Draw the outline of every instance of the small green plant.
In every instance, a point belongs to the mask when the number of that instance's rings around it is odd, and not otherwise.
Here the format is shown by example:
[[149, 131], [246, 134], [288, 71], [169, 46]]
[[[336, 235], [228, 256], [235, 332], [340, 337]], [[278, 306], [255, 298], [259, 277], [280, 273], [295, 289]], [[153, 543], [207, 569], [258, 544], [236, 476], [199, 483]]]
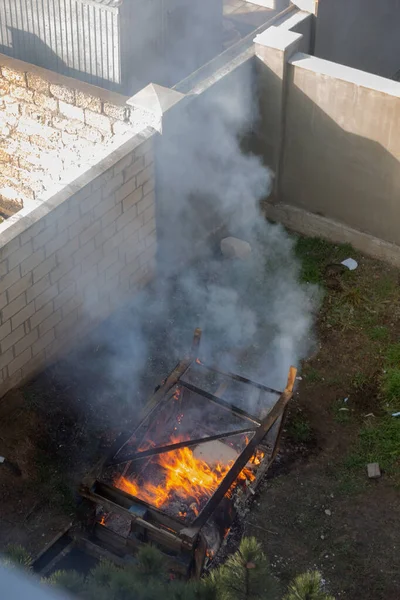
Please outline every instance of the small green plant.
[[317, 369], [313, 367], [309, 367], [306, 371], [304, 375], [305, 378], [308, 382], [313, 383], [318, 383], [322, 381], [323, 380], [323, 376], [322, 375]]
[[320, 573], [316, 571], [310, 571], [298, 576], [294, 580], [289, 586], [287, 593], [284, 598], [284, 600], [334, 600], [334, 598], [325, 592], [323, 579]]
[[333, 405], [333, 409], [334, 417], [335, 422], [342, 424], [348, 424], [351, 420], [351, 411], [349, 407], [345, 405], [341, 399]]
[[62, 588], [74, 594], [79, 594], [83, 592], [85, 585], [85, 578], [77, 572], [73, 570], [57, 570], [45, 580], [45, 583], [52, 586]]
[[387, 327], [385, 326], [376, 325], [371, 328], [367, 330], [367, 334], [370, 339], [374, 341], [385, 342], [389, 339], [389, 331]]
[[352, 287], [354, 288], [349, 288], [344, 291], [341, 297], [342, 304], [343, 303], [355, 308], [360, 308], [364, 302], [365, 298], [361, 290], [356, 287]]
[[391, 344], [387, 349], [385, 356], [385, 362], [388, 367], [396, 367], [400, 369], [400, 343], [394, 343], [396, 344]]
[[394, 278], [386, 276], [381, 277], [376, 281], [374, 283], [373, 287], [373, 291], [374, 295], [377, 300], [385, 301], [396, 293], [397, 293], [398, 287], [396, 282]]
[[11, 544], [7, 546], [0, 563], [10, 568], [16, 566], [27, 570], [31, 569], [32, 558], [28, 551], [24, 547], [20, 545], [15, 544]]
[[364, 389], [368, 382], [368, 377], [363, 372], [359, 371], [354, 375], [351, 382], [351, 386], [357, 391], [360, 391]]
[[268, 560], [262, 551], [260, 544], [255, 538], [252, 537], [243, 539], [240, 545], [239, 550], [229, 557], [223, 565], [213, 572], [210, 576], [217, 592], [217, 596], [218, 600], [237, 600], [264, 599], [273, 600], [278, 597], [277, 583], [270, 572]]
[[312, 430], [310, 424], [304, 417], [296, 416], [290, 420], [289, 420], [286, 428], [289, 436], [296, 443], [306, 443], [311, 441], [312, 437]]
[[396, 409], [398, 404], [400, 407], [400, 368], [389, 368], [384, 374], [382, 378], [382, 382], [381, 387], [382, 392], [385, 402]]

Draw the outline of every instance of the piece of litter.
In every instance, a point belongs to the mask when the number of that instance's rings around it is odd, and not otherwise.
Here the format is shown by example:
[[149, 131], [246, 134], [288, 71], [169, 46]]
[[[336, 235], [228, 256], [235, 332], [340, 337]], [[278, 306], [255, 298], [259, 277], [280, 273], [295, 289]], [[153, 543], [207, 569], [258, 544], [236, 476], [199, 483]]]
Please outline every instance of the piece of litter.
[[5, 457], [1, 456], [0, 457], [0, 464], [4, 463], [5, 461]]
[[398, 417], [400, 416], [400, 412], [394, 412], [396, 413], [392, 413], [392, 417]]
[[366, 418], [367, 417], [375, 417], [374, 413], [369, 413], [363, 416]]
[[350, 270], [354, 270], [358, 267], [358, 263], [353, 259], [351, 258], [350, 258], [343, 260], [341, 264], [345, 266]]
[[338, 410], [340, 411], [349, 411], [349, 409], [344, 407], [343, 407]]
[[326, 508], [325, 513], [327, 516], [331, 516], [332, 513], [331, 512], [328, 508], [327, 510]]
[[296, 377], [296, 380], [302, 381], [303, 378], [301, 376], [297, 376], [299, 377]]
[[378, 478], [382, 475], [381, 474], [380, 468], [378, 463], [371, 463], [367, 465], [367, 469], [368, 477], [371, 478]]
[[326, 536], [322, 535], [319, 537], [323, 540], [326, 538], [324, 537]]
[[349, 397], [347, 397], [342, 401], [345, 403], [347, 403], [349, 399]]

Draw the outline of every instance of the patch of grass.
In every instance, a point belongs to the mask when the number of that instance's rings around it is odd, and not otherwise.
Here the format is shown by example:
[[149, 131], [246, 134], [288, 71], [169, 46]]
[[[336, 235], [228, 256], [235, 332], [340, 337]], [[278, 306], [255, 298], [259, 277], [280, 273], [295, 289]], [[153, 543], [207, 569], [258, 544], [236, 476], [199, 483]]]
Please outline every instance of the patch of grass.
[[396, 367], [400, 369], [400, 343], [394, 343], [396, 344], [392, 344], [386, 349], [384, 360], [385, 358], [385, 364], [389, 367]]
[[343, 382], [343, 377], [342, 377], [338, 375], [332, 375], [325, 380], [326, 385], [334, 387], [339, 386], [341, 386]]
[[309, 423], [304, 417], [300, 416], [295, 416], [290, 420], [288, 422], [286, 428], [288, 434], [292, 440], [296, 443], [309, 443], [312, 439], [312, 431], [311, 427]]
[[323, 376], [322, 375], [317, 369], [313, 367], [309, 367], [305, 372], [304, 374], [304, 378], [310, 383], [317, 383], [322, 381], [323, 380]]
[[368, 377], [363, 372], [359, 371], [360, 372], [355, 373], [351, 381], [351, 385], [356, 391], [360, 391], [365, 388], [368, 382]]
[[373, 288], [373, 292], [374, 296], [377, 300], [386, 300], [398, 292], [398, 287], [396, 282], [394, 279], [387, 276], [383, 276], [374, 282]]
[[338, 423], [342, 424], [346, 424], [350, 422], [352, 417], [350, 408], [342, 401], [337, 401], [333, 406], [334, 420]]
[[387, 415], [378, 421], [363, 427], [360, 433], [358, 446], [356, 450], [348, 456], [345, 464], [349, 470], [365, 468], [368, 463], [378, 462], [381, 468], [390, 474], [396, 475], [400, 453], [400, 420]]
[[301, 281], [309, 283], [323, 283], [323, 270], [326, 265], [331, 262], [340, 262], [344, 259], [350, 256], [354, 256], [355, 252], [351, 245], [348, 244], [336, 245], [317, 237], [312, 238], [299, 236], [296, 241], [295, 250], [297, 256], [300, 260], [302, 264], [301, 277]]
[[355, 326], [355, 314], [354, 307], [341, 302], [336, 301], [330, 304], [329, 310], [327, 318], [327, 322], [332, 328], [343, 331], [353, 329]]
[[365, 297], [362, 291], [357, 287], [351, 287], [353, 288], [348, 288], [342, 293], [341, 298], [341, 302], [355, 308], [360, 308], [365, 301]]
[[60, 509], [67, 513], [75, 512], [76, 508], [76, 504], [71, 484], [67, 477], [63, 474], [54, 461], [49, 457], [44, 454], [38, 454], [36, 466], [36, 477], [33, 485], [40, 490], [41, 496], [50, 507]]
[[[400, 410], [400, 343], [389, 345], [385, 351], [384, 362], [386, 369], [381, 378], [380, 389], [380, 395], [383, 405], [386, 414], [363, 426], [360, 431], [357, 445], [346, 461], [346, 468], [351, 471], [363, 468], [369, 463], [378, 462], [381, 468], [393, 477], [395, 481], [400, 481], [400, 419], [391, 416], [391, 412]], [[363, 376], [353, 378], [353, 385], [356, 389], [365, 385]]]
[[366, 330], [366, 333], [371, 340], [380, 342], [384, 342], [388, 341], [389, 337], [389, 331], [387, 327], [386, 326], [376, 325]]
[[384, 374], [382, 378], [382, 382], [381, 389], [385, 399], [386, 403], [397, 408], [396, 404], [400, 405], [400, 368], [389, 368]]
[[335, 489], [336, 493], [340, 495], [351, 496], [357, 495], [362, 492], [365, 487], [365, 480], [360, 477], [356, 476], [346, 468], [340, 470], [337, 475], [337, 479]]

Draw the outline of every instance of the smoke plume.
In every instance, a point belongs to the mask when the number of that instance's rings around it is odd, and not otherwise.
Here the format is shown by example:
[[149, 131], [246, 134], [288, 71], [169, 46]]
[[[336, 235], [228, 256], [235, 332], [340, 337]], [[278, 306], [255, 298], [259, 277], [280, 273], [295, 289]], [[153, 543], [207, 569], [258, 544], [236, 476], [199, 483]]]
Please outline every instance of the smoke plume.
[[[258, 127], [257, 98], [251, 65], [244, 64], [197, 97], [167, 115], [157, 146], [157, 196], [158, 275], [151, 288], [133, 298], [131, 304], [97, 331], [96, 345], [101, 349], [95, 356], [94, 371], [101, 374], [102, 394], [142, 402], [146, 396], [188, 350], [194, 328], [200, 326], [203, 330], [201, 357], [280, 389], [285, 386], [289, 365], [298, 365], [308, 352], [316, 299], [315, 290], [299, 283], [299, 265], [294, 255], [293, 240], [281, 226], [268, 223], [261, 213], [260, 201], [268, 196], [272, 190], [273, 175], [257, 155], [242, 149], [244, 138]], [[220, 252], [219, 240], [226, 235], [237, 236], [251, 244], [252, 254], [247, 260], [225, 259]]]

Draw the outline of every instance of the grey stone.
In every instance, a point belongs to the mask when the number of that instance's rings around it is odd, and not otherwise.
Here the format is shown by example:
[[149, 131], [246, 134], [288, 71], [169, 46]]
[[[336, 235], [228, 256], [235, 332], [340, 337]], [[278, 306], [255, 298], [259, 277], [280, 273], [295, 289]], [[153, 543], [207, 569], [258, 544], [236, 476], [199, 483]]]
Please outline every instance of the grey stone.
[[234, 258], [247, 259], [250, 255], [252, 250], [250, 245], [248, 242], [232, 237], [226, 237], [221, 242], [221, 251], [223, 255], [229, 258]]
[[367, 465], [368, 478], [378, 478], [382, 475], [381, 474], [380, 468], [378, 463], [371, 463]]

